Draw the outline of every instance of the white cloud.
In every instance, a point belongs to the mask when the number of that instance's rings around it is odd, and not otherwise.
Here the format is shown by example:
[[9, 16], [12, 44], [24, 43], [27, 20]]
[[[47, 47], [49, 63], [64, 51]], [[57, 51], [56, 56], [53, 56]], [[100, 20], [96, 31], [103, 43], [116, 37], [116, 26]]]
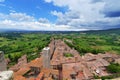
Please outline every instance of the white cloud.
[[120, 25], [120, 21], [119, 17], [114, 18], [116, 17], [110, 18], [112, 17], [106, 17], [106, 12], [114, 11], [118, 11], [119, 10], [120, 12], [120, 1], [116, 0], [117, 1], [113, 0], [44, 0], [49, 3], [53, 3], [53, 5], [60, 7], [68, 7], [68, 9], [64, 14], [63, 12], [51, 11], [51, 15], [52, 14], [55, 16], [57, 16], [57, 20], [56, 24], [60, 25], [64, 25], [71, 26], [71, 28], [75, 28], [80, 29], [84, 28], [87, 29], [103, 29], [105, 25], [108, 29], [109, 28], [112, 26]]
[[[52, 15], [57, 16], [57, 18], [56, 23], [50, 23], [50, 21], [48, 19], [44, 18], [39, 18], [38, 20], [32, 16], [28, 15], [24, 13], [16, 13], [12, 7], [10, 9], [11, 14], [6, 14], [0, 13], [0, 28], [10, 28], [19, 29], [36, 30], [87, 30], [106, 29], [111, 28], [120, 27], [120, 20], [120, 16], [114, 17], [110, 17], [108, 16], [106, 17], [107, 14], [105, 14], [111, 12], [115, 12], [119, 11], [120, 13], [120, 1], [118, 0], [44, 0], [48, 3], [52, 3], [54, 5], [62, 8], [67, 7], [67, 10], [64, 12], [60, 12], [55, 10], [50, 12]], [[36, 8], [40, 9], [40, 7], [38, 5]], [[4, 0], [0, 0], [2, 1]], [[118, 24], [119, 26], [117, 26]]]
[[30, 30], [61, 30], [59, 31], [66, 30], [71, 30], [70, 27], [71, 26], [63, 25], [58, 25], [50, 23], [49, 20], [48, 20], [45, 18], [41, 18], [38, 20], [37, 20], [33, 17], [25, 14], [23, 13], [16, 13], [4, 14], [0, 13], [0, 30], [1, 28], [4, 29], [15, 29]]
[[11, 13], [7, 15], [2, 13], [0, 13], [0, 19], [4, 19], [2, 20], [7, 19], [14, 21], [35, 21], [34, 17], [27, 15], [24, 13]]
[[120, 11], [120, 0], [101, 0], [103, 1], [107, 4], [105, 4], [105, 9], [103, 10], [108, 11]]
[[16, 11], [11, 9], [10, 11], [9, 9], [9, 12], [14, 13], [16, 13]]
[[39, 22], [44, 23], [49, 23], [49, 20], [45, 18], [41, 18], [40, 17]]
[[6, 29], [15, 29], [28, 30], [45, 30], [52, 31], [50, 30], [56, 31], [57, 30], [61, 31], [66, 30], [70, 30], [69, 27], [70, 26], [62, 25], [58, 25], [47, 23], [41, 23], [36, 21], [34, 22], [19, 22], [8, 20], [3, 20], [2, 22], [1, 20], [0, 27], [1, 28], [5, 27], [3, 28]]

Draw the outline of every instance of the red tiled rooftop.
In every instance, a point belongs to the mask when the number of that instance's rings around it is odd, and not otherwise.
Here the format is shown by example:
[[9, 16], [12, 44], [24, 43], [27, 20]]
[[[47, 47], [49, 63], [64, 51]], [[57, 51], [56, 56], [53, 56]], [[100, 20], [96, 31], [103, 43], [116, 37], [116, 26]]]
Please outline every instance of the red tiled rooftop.
[[42, 72], [43, 72], [45, 77], [49, 77], [51, 75], [49, 74], [59, 75], [59, 71], [58, 70], [48, 69], [43, 68], [41, 71]]
[[20, 75], [16, 75], [15, 77], [14, 75], [14, 80], [28, 80], [26, 78]]
[[[32, 78], [26, 79], [29, 80], [35, 80], [37, 79], [30, 77]], [[39, 78], [39, 80], [40, 80], [40, 79]]]
[[35, 80], [41, 80], [43, 78], [44, 74], [42, 71], [37, 77]]
[[42, 58], [38, 58], [34, 60], [33, 60], [27, 64], [29, 65], [27, 66], [34, 67], [42, 67]]
[[85, 77], [83, 72], [78, 72], [78, 74], [76, 78], [78, 80], [85, 80]]
[[[52, 41], [51, 41], [49, 45], [50, 49], [50, 53], [51, 55], [53, 54], [51, 61], [50, 60], [51, 67], [52, 65], [56, 65], [55, 67], [57, 67], [57, 65], [63, 65], [62, 66], [62, 75], [64, 80], [64, 78], [70, 80], [71, 78], [71, 74], [76, 74], [76, 79], [80, 80], [85, 79], [91, 79], [89, 78], [93, 77], [93, 71], [96, 71], [96, 69], [100, 69], [101, 70], [99, 75], [105, 76], [103, 75], [108, 75], [108, 73], [103, 70], [107, 69], [104, 67], [109, 65], [109, 61], [108, 63], [104, 58], [105, 57], [112, 57], [112, 55], [112, 54], [107, 53], [105, 54], [101, 54], [95, 55], [91, 53], [85, 54], [81, 59], [81, 57], [76, 50], [72, 49], [68, 46], [61, 40], [54, 40]], [[20, 74], [14, 77], [16, 77], [15, 79], [21, 78], [19, 79], [24, 80], [26, 79], [21, 75], [23, 75], [28, 71], [30, 70], [30, 67], [39, 67], [40, 69], [40, 73], [37, 77], [36, 79], [32, 78], [29, 79], [32, 80], [40, 80], [44, 75], [44, 80], [53, 80], [51, 76], [52, 75], [56, 75], [60, 76], [59, 72], [58, 70], [48, 69], [43, 68], [42, 59], [43, 58], [38, 58], [30, 62], [26, 65], [26, 67], [22, 66], [24, 67], [20, 68], [20, 70], [19, 70], [14, 74]], [[64, 56], [64, 53], [70, 53], [74, 55], [74, 57], [70, 57], [68, 58]], [[119, 59], [118, 57], [116, 58], [116, 55], [114, 55], [113, 54], [114, 58], [118, 59]], [[54, 53], [53, 53], [54, 47], [55, 49]]]
[[23, 75], [29, 71], [31, 69], [28, 67], [23, 67], [25, 68], [20, 68], [20, 70], [14, 73], [17, 75]]

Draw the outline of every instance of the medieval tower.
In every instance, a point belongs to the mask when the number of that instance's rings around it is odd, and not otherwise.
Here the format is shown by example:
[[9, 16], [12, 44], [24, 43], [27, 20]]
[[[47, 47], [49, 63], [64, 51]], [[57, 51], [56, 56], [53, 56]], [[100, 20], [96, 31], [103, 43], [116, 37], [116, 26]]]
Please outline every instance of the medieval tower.
[[51, 57], [50, 53], [50, 49], [51, 48], [47, 47], [43, 49], [43, 55], [42, 53], [43, 63], [43, 67], [46, 68], [50, 68], [50, 55]]
[[4, 71], [8, 69], [7, 68], [6, 62], [4, 56], [4, 52], [2, 51], [0, 51], [0, 71]]

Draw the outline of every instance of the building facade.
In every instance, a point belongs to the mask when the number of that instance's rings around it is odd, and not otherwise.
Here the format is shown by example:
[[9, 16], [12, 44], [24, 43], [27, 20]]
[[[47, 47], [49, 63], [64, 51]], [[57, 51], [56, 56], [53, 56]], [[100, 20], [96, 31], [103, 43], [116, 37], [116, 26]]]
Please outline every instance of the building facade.
[[0, 71], [4, 71], [8, 69], [7, 68], [6, 62], [4, 56], [4, 52], [2, 51], [0, 51]]
[[42, 59], [43, 57], [43, 66], [44, 68], [48, 68], [49, 70], [50, 66], [50, 59], [51, 55], [50, 52], [50, 48], [49, 47], [45, 47], [43, 50]]

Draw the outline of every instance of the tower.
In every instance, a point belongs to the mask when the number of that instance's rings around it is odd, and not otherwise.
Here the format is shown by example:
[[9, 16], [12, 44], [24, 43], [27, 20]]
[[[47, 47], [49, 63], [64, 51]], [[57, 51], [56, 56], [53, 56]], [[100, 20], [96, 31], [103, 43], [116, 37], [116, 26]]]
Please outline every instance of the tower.
[[51, 57], [50, 52], [50, 48], [49, 47], [45, 47], [43, 50], [42, 59], [43, 57], [43, 67], [46, 68], [50, 68], [50, 55]]
[[0, 71], [4, 71], [7, 70], [7, 67], [4, 56], [4, 52], [2, 51], [0, 51]]

